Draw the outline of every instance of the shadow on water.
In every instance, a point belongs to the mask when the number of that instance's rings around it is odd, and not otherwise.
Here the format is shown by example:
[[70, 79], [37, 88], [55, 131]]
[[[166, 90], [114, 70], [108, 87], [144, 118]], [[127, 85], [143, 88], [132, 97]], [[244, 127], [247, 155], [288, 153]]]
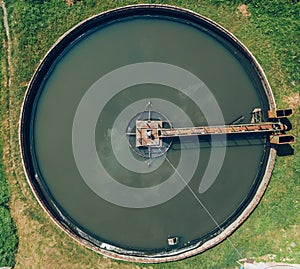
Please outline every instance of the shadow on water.
[[[198, 139], [199, 143], [195, 143], [195, 139], [192, 137], [186, 137], [179, 139], [179, 137], [173, 138], [171, 149], [174, 150], [179, 150], [183, 148], [185, 149], [210, 148], [213, 146], [214, 148], [223, 147], [236, 147], [260, 145], [264, 144], [268, 136], [261, 134], [250, 134], [242, 135], [227, 135], [227, 137], [221, 136], [215, 136], [212, 143], [212, 136], [207, 136], [199, 137]], [[294, 148], [289, 144], [283, 144], [281, 145], [272, 145], [272, 147], [276, 149], [278, 156], [287, 156], [294, 155]]]
[[180, 137], [173, 138], [172, 149], [175, 150], [179, 150], [183, 147], [186, 149], [207, 148], [216, 147], [233, 147], [244, 146], [263, 145], [268, 137], [264, 134], [259, 134], [245, 134], [241, 135], [237, 134], [231, 134], [226, 136], [220, 135], [222, 136], [215, 135], [212, 140], [212, 135], [198, 137], [198, 142], [200, 143], [195, 143], [195, 137], [184, 137], [178, 138]]

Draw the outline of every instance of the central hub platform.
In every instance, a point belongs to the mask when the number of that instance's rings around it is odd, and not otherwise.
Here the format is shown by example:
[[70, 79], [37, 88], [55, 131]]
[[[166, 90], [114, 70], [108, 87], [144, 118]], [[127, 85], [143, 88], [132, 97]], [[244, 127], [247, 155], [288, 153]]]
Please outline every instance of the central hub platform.
[[151, 120], [143, 121], [138, 120], [137, 122], [136, 120], [136, 147], [148, 146], [153, 147], [162, 147], [162, 141], [159, 137], [158, 133], [158, 129], [162, 129], [163, 121], [153, 120], [152, 122]]
[[171, 128], [172, 126], [169, 120], [162, 113], [152, 110], [152, 106], [150, 102], [147, 106], [148, 110], [146, 110], [135, 115], [130, 121], [127, 126], [126, 131], [126, 135], [130, 146], [133, 152], [140, 156], [144, 158], [151, 159], [162, 156], [167, 152], [170, 147], [172, 143], [172, 138], [161, 138], [159, 135], [161, 129], [166, 128]]

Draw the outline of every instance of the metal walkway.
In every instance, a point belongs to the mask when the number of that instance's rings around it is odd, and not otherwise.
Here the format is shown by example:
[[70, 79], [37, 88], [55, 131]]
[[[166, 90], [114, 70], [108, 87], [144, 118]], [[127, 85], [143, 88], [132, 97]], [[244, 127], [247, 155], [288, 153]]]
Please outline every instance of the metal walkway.
[[[270, 136], [270, 142], [273, 144], [289, 144], [294, 142], [295, 140], [294, 136], [285, 134], [289, 129], [287, 125], [282, 123], [281, 119], [292, 115], [292, 109], [274, 110], [268, 112], [268, 120], [264, 122], [262, 112], [260, 108], [255, 108], [252, 112], [252, 116], [251, 123], [247, 124], [235, 124], [216, 126], [185, 127], [181, 128], [163, 128], [163, 120], [151, 119], [150, 102], [149, 103], [148, 119], [136, 120], [136, 128], [135, 133], [125, 133], [128, 135], [136, 135], [135, 147], [138, 148], [142, 147], [155, 148], [162, 148], [162, 139], [167, 138], [189, 136], [199, 136], [222, 135], [240, 134], [265, 133]], [[241, 116], [237, 121], [244, 118]]]
[[168, 129], [164, 128], [158, 129], [158, 137], [161, 138], [173, 137], [188, 136], [200, 136], [211, 135], [230, 134], [253, 133], [257, 133], [261, 132], [268, 133], [281, 133], [285, 130], [285, 126], [280, 123], [267, 122], [263, 123], [249, 124], [233, 125], [215, 126], [203, 127], [199, 127], [177, 128], [170, 128]]

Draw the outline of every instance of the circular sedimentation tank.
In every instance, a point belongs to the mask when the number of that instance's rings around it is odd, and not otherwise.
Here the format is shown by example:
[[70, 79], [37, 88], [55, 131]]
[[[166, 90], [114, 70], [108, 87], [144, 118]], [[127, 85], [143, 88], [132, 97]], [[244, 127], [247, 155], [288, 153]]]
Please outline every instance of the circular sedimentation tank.
[[233, 35], [211, 20], [187, 10], [163, 5], [137, 5], [125, 7], [99, 14], [79, 24], [60, 38], [47, 54], [34, 74], [25, 96], [20, 123], [20, 142], [24, 167], [30, 185], [38, 201], [57, 225], [82, 244], [104, 255], [118, 259], [143, 262], [162, 262], [178, 260], [200, 253], [224, 240], [248, 217], [260, 200], [268, 183], [274, 163], [276, 152], [270, 145], [268, 135], [213, 135], [206, 137], [188, 136], [156, 141], [151, 128], [146, 130], [151, 146], [144, 147], [134, 138], [138, 129], [137, 125], [162, 123], [167, 128], [202, 126], [217, 126], [229, 124], [238, 119], [243, 123], [250, 123], [253, 108], [261, 108], [263, 118], [268, 110], [275, 109], [274, 98], [264, 73], [252, 54]]

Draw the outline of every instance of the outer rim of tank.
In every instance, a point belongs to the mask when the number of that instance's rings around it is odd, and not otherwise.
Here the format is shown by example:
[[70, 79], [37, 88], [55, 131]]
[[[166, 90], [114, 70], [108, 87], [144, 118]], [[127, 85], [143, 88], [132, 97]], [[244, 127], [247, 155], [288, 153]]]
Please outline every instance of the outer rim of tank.
[[[32, 173], [31, 164], [28, 164], [28, 149], [31, 149], [30, 145], [25, 145], [27, 141], [25, 136], [26, 124], [28, 120], [26, 116], [31, 107], [30, 97], [36, 93], [33, 89], [37, 79], [42, 68], [47, 68], [48, 58], [57, 51], [67, 37], [73, 34], [86, 25], [98, 19], [103, 20], [117, 14], [121, 15], [129, 11], [135, 11], [142, 12], [147, 9], [159, 12], [174, 13], [180, 13], [191, 18], [197, 19], [209, 25], [217, 32], [221, 33], [237, 46], [241, 51], [254, 65], [268, 100], [269, 109], [276, 109], [275, 100], [272, 91], [265, 74], [258, 62], [249, 50], [234, 35], [217, 23], [212, 20], [192, 11], [178, 7], [160, 4], [140, 4], [138, 5], [131, 5], [118, 8], [101, 13], [91, 17], [79, 23], [60, 37], [56, 42], [49, 50], [44, 57], [35, 71], [28, 85], [22, 105], [19, 123], [19, 143], [23, 168], [29, 185], [36, 199], [40, 205], [57, 226], [82, 245], [96, 252], [111, 258], [133, 262], [148, 263], [155, 263], [175, 261], [187, 258], [196, 255], [205, 251], [220, 243], [233, 233], [248, 217], [253, 211], [260, 201], [267, 187], [275, 164], [276, 152], [275, 148], [270, 148], [267, 162], [264, 173], [256, 192], [251, 200], [248, 204], [233, 222], [215, 236], [202, 243], [201, 241], [188, 248], [182, 248], [174, 252], [160, 253], [153, 255], [145, 255], [141, 252], [131, 252], [126, 249], [121, 249], [104, 243], [95, 245], [92, 238], [84, 237], [80, 236], [83, 232], [76, 227], [69, 227], [69, 225], [58, 218], [61, 213], [57, 207], [57, 212], [53, 212], [49, 207], [49, 201], [45, 201], [44, 196]], [[76, 235], [74, 229], [78, 232]]]

